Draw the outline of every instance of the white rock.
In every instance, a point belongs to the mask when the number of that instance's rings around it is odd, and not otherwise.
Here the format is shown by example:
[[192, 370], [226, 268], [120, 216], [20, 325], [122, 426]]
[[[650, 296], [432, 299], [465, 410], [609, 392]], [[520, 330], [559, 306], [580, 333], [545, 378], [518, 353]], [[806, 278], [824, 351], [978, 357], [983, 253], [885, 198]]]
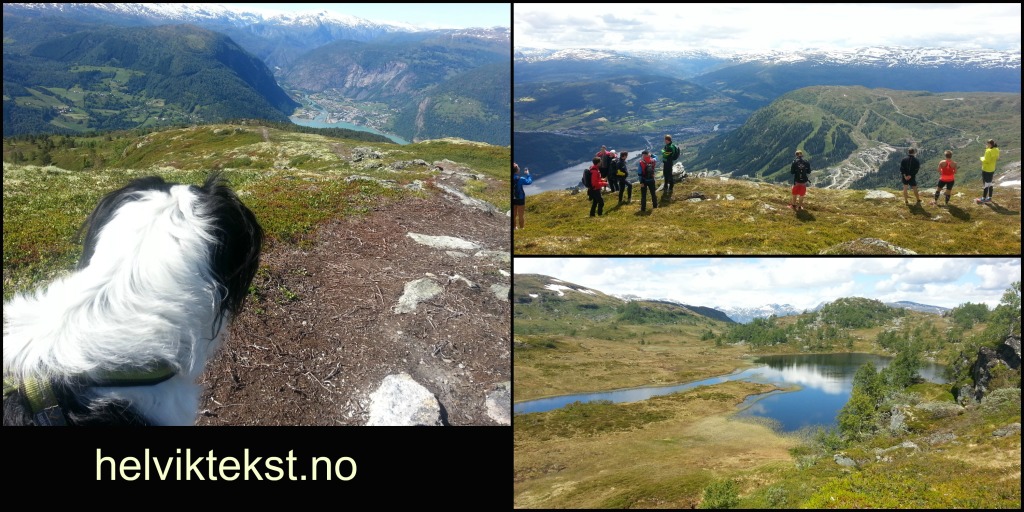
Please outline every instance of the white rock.
[[398, 314], [414, 312], [419, 303], [428, 300], [441, 293], [444, 289], [430, 278], [422, 278], [405, 284], [403, 293], [393, 311]]
[[370, 395], [369, 418], [367, 425], [374, 426], [411, 426], [415, 425], [438, 426], [443, 425], [440, 414], [440, 405], [432, 393], [413, 379], [408, 374], [402, 373], [395, 375], [390, 375], [384, 378], [379, 388]]
[[410, 232], [406, 234], [418, 243], [439, 249], [462, 250], [476, 250], [480, 248], [478, 244], [459, 238], [447, 236], [435, 236], [420, 234]]

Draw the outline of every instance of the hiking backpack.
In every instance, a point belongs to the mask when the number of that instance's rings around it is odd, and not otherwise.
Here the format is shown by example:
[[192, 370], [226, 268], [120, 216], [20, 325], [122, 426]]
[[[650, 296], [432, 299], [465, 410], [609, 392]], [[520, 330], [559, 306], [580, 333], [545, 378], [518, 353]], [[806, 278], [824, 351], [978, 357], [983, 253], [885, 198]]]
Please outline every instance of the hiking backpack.
[[645, 161], [641, 158], [639, 163], [640, 169], [640, 175], [642, 180], [648, 180], [653, 178], [654, 168], [654, 162], [652, 161], [649, 165], [645, 165]]
[[606, 152], [602, 157], [601, 167], [609, 171], [614, 168], [614, 160], [611, 152]]
[[808, 170], [809, 166], [806, 161], [800, 160], [802, 161], [797, 162], [795, 177], [795, 181], [801, 183], [808, 181], [808, 176], [809, 172]]
[[620, 159], [616, 160], [616, 164], [617, 168], [616, 175], [621, 178], [628, 176], [628, 170], [626, 162]]
[[678, 159], [680, 155], [680, 151], [677, 145], [673, 144], [672, 147], [671, 159], [674, 161]]
[[590, 167], [584, 170], [582, 181], [585, 187], [589, 190], [592, 188], [591, 181], [591, 174]]

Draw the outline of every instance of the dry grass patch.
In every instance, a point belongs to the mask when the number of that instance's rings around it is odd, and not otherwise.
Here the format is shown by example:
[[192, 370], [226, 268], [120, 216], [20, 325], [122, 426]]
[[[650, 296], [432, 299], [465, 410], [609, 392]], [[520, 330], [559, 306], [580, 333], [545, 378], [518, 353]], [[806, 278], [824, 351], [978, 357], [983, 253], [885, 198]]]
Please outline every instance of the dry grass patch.
[[637, 423], [628, 430], [602, 431], [568, 428], [575, 433], [567, 437], [544, 434], [566, 428], [568, 423], [585, 424], [587, 418], [560, 416], [557, 411], [517, 416], [514, 423], [514, 505], [518, 508], [602, 507], [623, 508], [688, 508], [697, 504], [705, 486], [720, 476], [746, 471], [760, 464], [789, 460], [788, 450], [798, 441], [781, 436], [764, 426], [727, 419], [737, 404], [750, 394], [771, 391], [775, 386], [743, 382], [730, 382], [630, 404], [603, 404], [605, 418], [626, 415], [637, 417], [644, 413], [660, 416], [645, 423]]

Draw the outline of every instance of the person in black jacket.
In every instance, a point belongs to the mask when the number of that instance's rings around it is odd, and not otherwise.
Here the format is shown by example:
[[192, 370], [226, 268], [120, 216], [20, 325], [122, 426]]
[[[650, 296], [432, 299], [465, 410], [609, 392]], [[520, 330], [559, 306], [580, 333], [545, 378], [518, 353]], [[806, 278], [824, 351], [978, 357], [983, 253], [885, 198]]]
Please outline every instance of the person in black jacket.
[[806, 191], [806, 185], [809, 180], [810, 167], [809, 163], [803, 160], [803, 154], [801, 150], [797, 150], [795, 154], [795, 159], [791, 165], [791, 172], [794, 176], [794, 185], [792, 189], [792, 198], [789, 207], [795, 210], [803, 210], [803, 201]]
[[616, 183], [616, 187], [618, 190], [618, 200], [619, 204], [622, 204], [622, 195], [625, 190], [627, 193], [627, 202], [631, 202], [632, 186], [628, 181], [628, 170], [626, 161], [628, 155], [628, 151], [621, 151], [619, 158], [615, 162], [615, 166], [616, 170], [613, 177]]
[[903, 159], [900, 164], [900, 169], [901, 179], [903, 186], [903, 194], [905, 199], [905, 203], [909, 205], [908, 187], [912, 187], [915, 194], [916, 204], [922, 203], [919, 197], [916, 176], [920, 167], [920, 163], [916, 157], [916, 149], [911, 147], [908, 151], [908, 156]]

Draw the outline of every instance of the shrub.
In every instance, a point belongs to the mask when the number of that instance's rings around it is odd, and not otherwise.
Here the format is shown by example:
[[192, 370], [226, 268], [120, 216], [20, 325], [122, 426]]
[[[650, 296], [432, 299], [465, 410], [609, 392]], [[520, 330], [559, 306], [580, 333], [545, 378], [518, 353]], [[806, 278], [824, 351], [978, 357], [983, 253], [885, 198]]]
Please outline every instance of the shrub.
[[781, 487], [774, 486], [769, 488], [766, 492], [766, 500], [769, 505], [774, 508], [781, 508], [785, 505], [787, 498], [786, 490]]
[[704, 489], [703, 498], [699, 508], [706, 509], [711, 509], [732, 508], [738, 505], [739, 501], [737, 484], [731, 480], [724, 480], [711, 483]]
[[1018, 388], [1003, 388], [994, 391], [984, 397], [981, 402], [981, 407], [984, 412], [989, 414], [1003, 412], [1020, 414], [1021, 400], [1021, 390]]

